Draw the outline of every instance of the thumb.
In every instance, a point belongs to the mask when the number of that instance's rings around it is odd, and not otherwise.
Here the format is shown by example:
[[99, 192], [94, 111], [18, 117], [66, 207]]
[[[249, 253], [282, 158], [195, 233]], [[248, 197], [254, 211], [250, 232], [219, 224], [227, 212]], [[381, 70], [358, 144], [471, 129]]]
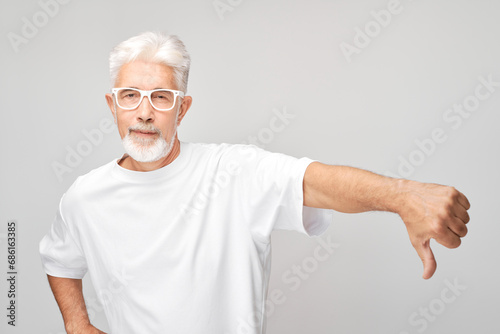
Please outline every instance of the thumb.
[[430, 247], [430, 239], [423, 242], [414, 247], [423, 263], [424, 268], [423, 279], [428, 279], [432, 277], [436, 270], [437, 264], [433, 253]]

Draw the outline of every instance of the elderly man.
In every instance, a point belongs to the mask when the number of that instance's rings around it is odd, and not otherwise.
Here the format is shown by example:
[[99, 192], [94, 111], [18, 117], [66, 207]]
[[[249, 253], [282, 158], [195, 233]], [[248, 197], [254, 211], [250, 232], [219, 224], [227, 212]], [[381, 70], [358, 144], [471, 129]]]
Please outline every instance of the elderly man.
[[210, 144], [181, 142], [177, 136], [177, 128], [191, 106], [192, 98], [186, 95], [190, 58], [182, 42], [174, 36], [148, 32], [123, 42], [114, 48], [109, 59], [113, 88], [106, 98], [124, 145], [125, 155], [78, 178], [61, 199], [52, 228], [40, 243], [42, 262], [61, 312], [68, 333], [103, 333], [90, 324], [82, 292], [82, 278], [88, 272], [102, 304], [112, 333], [178, 333], [193, 334], [266, 333], [265, 309], [270, 271], [271, 233], [274, 229], [294, 230], [309, 235], [321, 235], [330, 223], [332, 210], [350, 213], [378, 210], [398, 213], [407, 227], [410, 240], [424, 264], [424, 279], [430, 278], [437, 267], [429, 242], [431, 238], [449, 248], [458, 247], [467, 232], [469, 202], [463, 194], [451, 187], [390, 178], [355, 168], [327, 165], [304, 157], [299, 159], [282, 154], [269, 152], [252, 145]]

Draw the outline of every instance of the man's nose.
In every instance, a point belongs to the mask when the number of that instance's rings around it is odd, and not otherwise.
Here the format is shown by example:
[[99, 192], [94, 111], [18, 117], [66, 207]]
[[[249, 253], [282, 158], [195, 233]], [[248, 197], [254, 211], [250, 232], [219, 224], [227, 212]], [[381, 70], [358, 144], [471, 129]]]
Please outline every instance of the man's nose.
[[143, 122], [154, 120], [154, 112], [153, 114], [154, 109], [149, 100], [147, 96], [144, 96], [141, 102], [137, 108], [138, 115], [137, 116], [140, 120], [145, 121]]

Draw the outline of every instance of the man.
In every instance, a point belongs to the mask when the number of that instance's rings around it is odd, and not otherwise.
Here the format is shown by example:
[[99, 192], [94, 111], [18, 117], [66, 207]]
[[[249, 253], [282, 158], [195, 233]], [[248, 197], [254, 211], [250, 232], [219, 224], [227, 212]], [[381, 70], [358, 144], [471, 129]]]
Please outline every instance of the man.
[[307, 235], [321, 235], [330, 223], [332, 210], [351, 213], [378, 210], [394, 212], [400, 215], [407, 228], [410, 240], [424, 264], [424, 279], [430, 278], [436, 270], [436, 263], [429, 245], [431, 237], [448, 248], [458, 247], [467, 232], [469, 202], [463, 194], [451, 187], [390, 178], [351, 167], [327, 165], [304, 157], [299, 159], [281, 154], [268, 152], [253, 145], [183, 143], [177, 139], [177, 128], [191, 106], [192, 98], [186, 95], [190, 59], [182, 42], [174, 36], [147, 32], [123, 42], [111, 51], [110, 67], [113, 90], [106, 97], [127, 154], [78, 178], [62, 198], [52, 228], [40, 243], [42, 261], [68, 333], [104, 333], [90, 324], [82, 292], [82, 278], [88, 271], [103, 306], [112, 333], [201, 333], [205, 334], [266, 333], [265, 305], [270, 271], [271, 233], [274, 229], [296, 230]]

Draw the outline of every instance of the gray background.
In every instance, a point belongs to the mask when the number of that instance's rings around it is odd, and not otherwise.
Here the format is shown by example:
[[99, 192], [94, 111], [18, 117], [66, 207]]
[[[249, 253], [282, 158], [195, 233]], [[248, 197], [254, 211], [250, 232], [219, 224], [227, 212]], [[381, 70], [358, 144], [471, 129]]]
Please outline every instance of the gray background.
[[[179, 130], [179, 139], [190, 142], [243, 143], [254, 135], [262, 148], [299, 157], [307, 156], [325, 163], [350, 165], [381, 173], [397, 174], [415, 180], [453, 185], [466, 194], [471, 201], [469, 234], [458, 249], [451, 250], [432, 242], [439, 269], [430, 281], [421, 280], [422, 266], [408, 239], [405, 227], [397, 215], [377, 212], [352, 215], [338, 213], [325, 236], [340, 245], [324, 263], [312, 261], [317, 239], [286, 231], [273, 231], [273, 266], [270, 290], [282, 291], [283, 296], [268, 315], [268, 333], [448, 333], [499, 332], [500, 277], [498, 236], [500, 227], [494, 208], [498, 206], [499, 158], [500, 86], [466, 118], [446, 122], [447, 110], [455, 104], [471, 103], [480, 76], [500, 82], [499, 1], [400, 0], [400, 14], [393, 14], [390, 22], [378, 32], [373, 13], [387, 8], [390, 1], [262, 1], [220, 0], [230, 8], [219, 15], [212, 0], [182, 1], [70, 1], [44, 17], [41, 3], [31, 0], [13, 2], [2, 0], [0, 109], [2, 114], [0, 180], [1, 266], [7, 272], [5, 233], [8, 219], [18, 220], [18, 327], [7, 326], [2, 310], [1, 333], [63, 333], [62, 320], [40, 264], [38, 244], [53, 220], [59, 199], [77, 177], [123, 154], [117, 130], [104, 135], [72, 169], [58, 178], [52, 164], [64, 163], [69, 151], [86, 145], [84, 131], [98, 130], [102, 119], [112, 119], [103, 95], [109, 90], [108, 57], [110, 49], [120, 41], [147, 30], [160, 30], [176, 34], [184, 41], [193, 59], [188, 92], [195, 100]], [[88, 279], [84, 279], [85, 290], [93, 322], [104, 330], [108, 326]], [[353, 45], [358, 30], [371, 29], [371, 42], [348, 59], [341, 50], [342, 43]], [[309, 272], [295, 291], [282, 277], [295, 265], [309, 264]], [[9, 40], [9, 32], [22, 36], [24, 20], [39, 22], [38, 31], [16, 48]], [[435, 128], [440, 128], [447, 139], [425, 155], [415, 141], [428, 139]], [[270, 132], [269, 127], [277, 109], [295, 115], [283, 130]], [[452, 302], [443, 302], [442, 295], [452, 298], [446, 282], [458, 282], [462, 287]], [[5, 311], [7, 284], [5, 278], [0, 282], [1, 309]], [[401, 160], [413, 158], [414, 170], [401, 172]], [[426, 308], [431, 310], [427, 319], [419, 313]], [[417, 315], [418, 325], [409, 320], [415, 311]]]

